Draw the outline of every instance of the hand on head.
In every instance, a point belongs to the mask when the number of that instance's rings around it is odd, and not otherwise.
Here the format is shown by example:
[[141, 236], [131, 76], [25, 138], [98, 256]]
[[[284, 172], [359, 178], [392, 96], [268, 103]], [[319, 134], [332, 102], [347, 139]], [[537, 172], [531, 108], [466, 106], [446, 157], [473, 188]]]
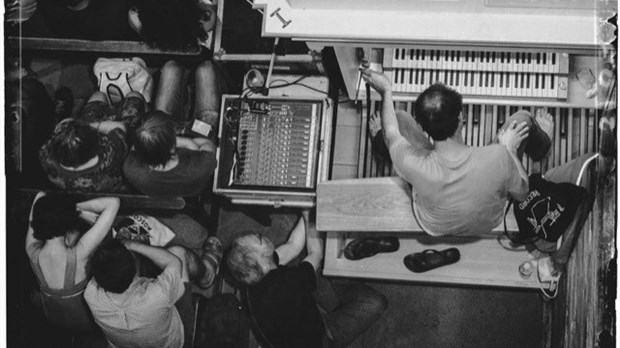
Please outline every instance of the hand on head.
[[518, 124], [514, 120], [506, 129], [502, 129], [498, 134], [499, 143], [507, 147], [509, 151], [516, 151], [524, 140], [527, 139], [529, 132], [529, 128], [526, 122], [522, 122]]

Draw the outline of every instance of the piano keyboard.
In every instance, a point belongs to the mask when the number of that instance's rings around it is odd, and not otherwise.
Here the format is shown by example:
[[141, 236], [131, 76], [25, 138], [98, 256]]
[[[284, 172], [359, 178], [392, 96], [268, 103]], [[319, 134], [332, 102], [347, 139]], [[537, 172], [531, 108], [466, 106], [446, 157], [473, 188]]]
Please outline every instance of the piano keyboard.
[[[549, 169], [565, 163], [572, 159], [584, 154], [597, 151], [599, 133], [598, 122], [601, 111], [593, 108], [574, 108], [553, 107], [541, 109], [553, 115], [555, 121], [553, 145], [547, 158], [539, 162], [533, 162], [525, 155], [522, 162], [528, 173], [544, 173]], [[508, 117], [520, 109], [525, 109], [535, 113], [534, 107], [484, 104], [465, 104], [463, 108], [463, 116], [467, 121], [462, 133], [467, 144], [471, 146], [483, 146], [492, 141], [495, 135]], [[383, 160], [378, 160], [372, 154], [372, 143], [369, 136], [361, 138], [358, 177], [373, 177], [392, 176], [396, 174], [389, 159]], [[396, 102], [395, 107], [412, 113], [413, 102]], [[371, 102], [371, 111], [380, 112], [380, 102]], [[363, 119], [367, 118], [365, 104], [362, 108]], [[365, 122], [362, 127], [367, 127]], [[367, 134], [366, 130], [361, 134]]]
[[420, 93], [433, 83], [440, 82], [467, 96], [502, 96], [536, 98], [567, 99], [568, 79], [568, 55], [555, 52], [538, 52], [534, 53], [466, 51], [414, 49], [385, 49], [383, 61], [384, 72], [392, 82], [393, 91], [399, 93]]

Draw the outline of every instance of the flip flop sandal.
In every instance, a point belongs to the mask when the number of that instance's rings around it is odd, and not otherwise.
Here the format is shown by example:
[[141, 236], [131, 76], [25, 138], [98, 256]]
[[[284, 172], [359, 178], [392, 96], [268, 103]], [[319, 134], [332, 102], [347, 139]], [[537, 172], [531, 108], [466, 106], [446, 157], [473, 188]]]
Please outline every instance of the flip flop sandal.
[[364, 258], [371, 257], [381, 252], [393, 252], [398, 250], [400, 246], [398, 238], [394, 237], [370, 237], [366, 238], [361, 238], [353, 240], [345, 247], [344, 254], [345, 258], [352, 260], [359, 260]]
[[442, 251], [438, 251], [433, 249], [428, 249], [418, 253], [414, 253], [407, 255], [404, 259], [404, 265], [411, 271], [417, 273], [421, 273], [443, 266], [455, 263], [460, 260], [460, 253], [458, 249], [454, 248], [450, 248]]
[[214, 280], [216, 276], [219, 272], [219, 267], [222, 259], [223, 253], [223, 247], [220, 241], [215, 237], [209, 237], [205, 242], [203, 247], [203, 251], [201, 256], [201, 260], [206, 267], [206, 271], [204, 277], [196, 284], [201, 288], [205, 289], [212, 285]]

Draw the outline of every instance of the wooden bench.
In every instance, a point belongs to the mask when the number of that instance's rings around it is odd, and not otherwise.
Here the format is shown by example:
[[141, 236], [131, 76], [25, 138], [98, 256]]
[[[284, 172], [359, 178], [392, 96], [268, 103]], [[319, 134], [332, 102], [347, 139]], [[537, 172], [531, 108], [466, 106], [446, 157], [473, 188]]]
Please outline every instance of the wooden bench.
[[150, 209], [161, 210], [182, 211], [186, 206], [185, 198], [174, 196], [162, 196], [158, 197], [139, 194], [100, 193], [71, 192], [67, 191], [28, 189], [12, 189], [13, 192], [32, 195], [33, 198], [38, 192], [43, 191], [61, 193], [65, 194], [69, 197], [73, 197], [78, 201], [84, 201], [101, 197], [119, 197], [122, 209], [131, 209], [150, 210]]
[[137, 41], [114, 41], [110, 40], [102, 41], [98, 41], [75, 39], [52, 38], [22, 37], [11, 36], [8, 38], [10, 46], [25, 49], [63, 51], [96, 53], [94, 52], [129, 54], [138, 54], [188, 56], [197, 56], [201, 54], [202, 50], [200, 46], [198, 46], [182, 49], [162, 49], [150, 47], [146, 43]]
[[[502, 244], [509, 247], [509, 240], [503, 235], [504, 229], [503, 223], [489, 232], [474, 236], [431, 236], [423, 232], [413, 216], [411, 205], [411, 192], [408, 183], [397, 177], [328, 181], [320, 184], [317, 193], [317, 230], [326, 233], [324, 275], [330, 276], [457, 284], [527, 288], [538, 289], [538, 284], [535, 272], [527, 279], [521, 277], [517, 267], [530, 258], [526, 250], [509, 250], [500, 245], [498, 239], [503, 239]], [[400, 239], [400, 249], [393, 253], [381, 253], [373, 257], [355, 261], [347, 260], [343, 254], [346, 244], [353, 239], [378, 234], [396, 236]], [[428, 249], [442, 250], [451, 247], [458, 248], [462, 256], [458, 263], [439, 268], [423, 273], [413, 273], [404, 266], [403, 260], [406, 255]], [[507, 219], [507, 227], [510, 232], [518, 229], [511, 211]]]

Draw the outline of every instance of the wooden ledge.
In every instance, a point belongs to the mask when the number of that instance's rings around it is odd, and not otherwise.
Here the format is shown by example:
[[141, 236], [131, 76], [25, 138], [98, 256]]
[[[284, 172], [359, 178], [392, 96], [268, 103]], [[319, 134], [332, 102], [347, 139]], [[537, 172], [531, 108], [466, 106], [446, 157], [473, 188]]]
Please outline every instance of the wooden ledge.
[[197, 56], [201, 54], [202, 50], [200, 46], [197, 46], [185, 49], [159, 49], [148, 46], [146, 43], [135, 41], [98, 41], [58, 38], [44, 38], [22, 37], [9, 37], [9, 44], [24, 49], [51, 50], [62, 51], [85, 52], [102, 52], [128, 54], [178, 55], [191, 56]]
[[[136, 209], [152, 209], [175, 210], [181, 210], [185, 208], [185, 201], [182, 197], [172, 196], [157, 196], [159, 197], [136, 194], [101, 193], [85, 193], [77, 192], [57, 191], [43, 190], [50, 193], [53, 192], [66, 195], [68, 197], [73, 197], [79, 201], [83, 201], [101, 197], [118, 197], [121, 202], [121, 208]], [[42, 190], [32, 189], [15, 189], [14, 192], [22, 192], [34, 195]]]
[[[500, 246], [497, 239], [490, 239], [470, 237], [434, 237], [425, 235], [395, 234], [400, 240], [400, 247], [398, 251], [391, 253], [380, 253], [372, 257], [354, 261], [346, 259], [343, 255], [344, 247], [354, 238], [361, 237], [361, 234], [327, 232], [325, 258], [323, 274], [327, 276], [390, 280], [427, 283], [503, 287], [538, 289], [536, 268], [528, 278], [522, 278], [518, 269], [521, 264], [530, 259], [527, 250], [515, 251], [507, 250]], [[415, 273], [408, 270], [404, 265], [403, 261], [406, 255], [428, 249], [444, 250], [455, 246], [459, 250], [461, 258], [457, 263], [441, 267], [422, 273]], [[504, 237], [503, 244], [508, 244], [508, 240]]]
[[[317, 230], [324, 232], [407, 232], [419, 233], [423, 232], [413, 216], [412, 208], [411, 191], [407, 182], [397, 177], [379, 177], [381, 178], [353, 179], [327, 181], [319, 184], [317, 192]], [[494, 238], [505, 231], [502, 223], [490, 232], [476, 236], [481, 237]], [[518, 229], [513, 213], [509, 212], [506, 219], [508, 231], [517, 231]]]

